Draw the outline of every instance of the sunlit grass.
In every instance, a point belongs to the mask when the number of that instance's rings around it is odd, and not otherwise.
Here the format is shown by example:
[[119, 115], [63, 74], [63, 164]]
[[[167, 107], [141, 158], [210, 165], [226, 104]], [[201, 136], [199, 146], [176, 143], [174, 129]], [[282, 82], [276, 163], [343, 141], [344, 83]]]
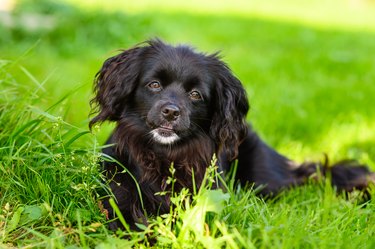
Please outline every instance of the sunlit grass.
[[182, 12], [193, 14], [234, 16], [243, 17], [255, 17], [264, 18], [277, 21], [285, 21], [323, 28], [337, 28], [347, 30], [375, 31], [375, 18], [374, 14], [375, 8], [375, 2], [370, 0], [333, 0], [329, 1], [319, 0], [275, 0], [263, 1], [257, 0], [253, 1], [241, 0], [230, 1], [222, 0], [218, 0], [198, 1], [200, 0], [184, 1], [167, 0], [161, 1], [146, 0], [134, 1], [124, 1], [108, 0], [104, 6], [101, 1], [82, 0], [78, 1], [66, 0], [86, 10], [103, 10], [111, 12], [115, 10], [120, 10], [125, 13], [160, 12], [167, 13]]
[[330, 129], [324, 131], [316, 134], [314, 142], [307, 146], [301, 141], [293, 140], [286, 138], [283, 142], [280, 149], [282, 153], [288, 155], [292, 158], [301, 162], [307, 160], [324, 160], [324, 157], [327, 153], [329, 151], [328, 155], [331, 161], [338, 161], [344, 158], [349, 158], [356, 159], [373, 167], [374, 168], [375, 163], [373, 154], [375, 153], [373, 144], [375, 140], [375, 124], [373, 120], [364, 120], [360, 118], [355, 121], [348, 122], [342, 121], [335, 121], [329, 125]]

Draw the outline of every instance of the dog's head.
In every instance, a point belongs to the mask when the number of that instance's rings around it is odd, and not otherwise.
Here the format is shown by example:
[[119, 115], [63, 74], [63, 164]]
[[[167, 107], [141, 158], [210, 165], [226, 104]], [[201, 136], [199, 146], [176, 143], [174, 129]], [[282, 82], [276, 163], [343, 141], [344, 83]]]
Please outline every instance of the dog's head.
[[240, 82], [231, 72], [229, 68], [220, 60], [216, 54], [208, 55], [198, 53], [186, 46], [173, 47], [158, 40], [152, 40], [143, 45], [132, 48], [106, 60], [96, 77], [95, 84], [96, 95], [92, 101], [96, 106], [97, 115], [90, 121], [90, 126], [97, 122], [110, 121], [116, 121], [120, 125], [123, 118], [131, 117], [134, 123], [142, 130], [145, 137], [149, 136], [148, 141], [162, 146], [167, 144], [170, 149], [174, 145], [186, 143], [193, 137], [203, 133], [214, 141], [218, 149], [225, 150], [230, 158], [235, 157], [239, 143], [246, 133], [247, 127], [245, 117], [249, 107], [245, 91]]

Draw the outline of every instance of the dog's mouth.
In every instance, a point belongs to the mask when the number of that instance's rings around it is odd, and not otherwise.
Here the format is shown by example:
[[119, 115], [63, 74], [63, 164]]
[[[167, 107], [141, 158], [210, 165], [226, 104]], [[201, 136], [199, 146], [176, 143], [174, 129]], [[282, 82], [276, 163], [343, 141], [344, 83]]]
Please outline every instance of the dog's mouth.
[[152, 130], [151, 133], [153, 135], [153, 139], [157, 142], [161, 143], [162, 144], [171, 144], [178, 140], [179, 140], [180, 137], [176, 134], [175, 130], [174, 130], [172, 125], [160, 125], [160, 126]]

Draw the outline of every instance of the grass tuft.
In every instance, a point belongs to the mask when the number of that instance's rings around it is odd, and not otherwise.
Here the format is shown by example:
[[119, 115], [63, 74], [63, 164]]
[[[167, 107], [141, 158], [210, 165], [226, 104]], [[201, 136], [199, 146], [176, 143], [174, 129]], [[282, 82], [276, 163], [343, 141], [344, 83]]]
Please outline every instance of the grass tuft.
[[[59, 244], [62, 237], [68, 244], [78, 237], [83, 242], [82, 231], [87, 232], [91, 224], [105, 222], [97, 204], [98, 191], [102, 184], [99, 173], [98, 162], [99, 155], [96, 144], [95, 137], [88, 132], [68, 124], [61, 117], [42, 111], [31, 103], [41, 96], [36, 96], [37, 89], [32, 89], [18, 83], [7, 73], [5, 64], [0, 67], [1, 88], [5, 90], [0, 92], [0, 155], [1, 161], [0, 165], [1, 179], [0, 185], [1, 193], [0, 205], [2, 207], [0, 226], [2, 233], [0, 242], [6, 244], [31, 241], [37, 244]], [[36, 81], [38, 89], [40, 84]]]

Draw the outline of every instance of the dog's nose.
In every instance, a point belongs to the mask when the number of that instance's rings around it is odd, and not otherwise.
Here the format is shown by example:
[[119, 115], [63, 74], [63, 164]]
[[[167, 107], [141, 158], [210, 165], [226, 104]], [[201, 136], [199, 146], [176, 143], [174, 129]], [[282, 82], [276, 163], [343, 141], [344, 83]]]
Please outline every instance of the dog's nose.
[[163, 107], [161, 111], [163, 116], [166, 120], [171, 121], [176, 120], [180, 115], [180, 110], [177, 106], [172, 104], [168, 104]]

